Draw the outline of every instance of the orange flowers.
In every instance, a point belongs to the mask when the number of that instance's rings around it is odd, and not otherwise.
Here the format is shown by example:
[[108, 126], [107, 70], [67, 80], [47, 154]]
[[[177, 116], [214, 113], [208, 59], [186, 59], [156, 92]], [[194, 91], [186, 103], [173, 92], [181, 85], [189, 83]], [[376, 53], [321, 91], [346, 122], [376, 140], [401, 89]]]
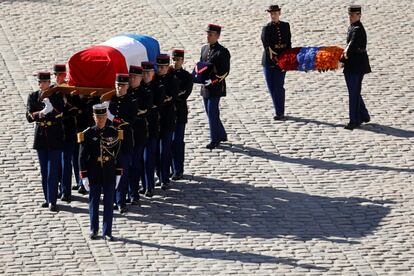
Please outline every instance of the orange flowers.
[[339, 64], [339, 60], [343, 52], [342, 48], [335, 46], [330, 46], [326, 47], [299, 47], [288, 49], [279, 55], [278, 60], [278, 64], [280, 68], [284, 71], [299, 70], [303, 71], [314, 70], [333, 70], [337, 69]]

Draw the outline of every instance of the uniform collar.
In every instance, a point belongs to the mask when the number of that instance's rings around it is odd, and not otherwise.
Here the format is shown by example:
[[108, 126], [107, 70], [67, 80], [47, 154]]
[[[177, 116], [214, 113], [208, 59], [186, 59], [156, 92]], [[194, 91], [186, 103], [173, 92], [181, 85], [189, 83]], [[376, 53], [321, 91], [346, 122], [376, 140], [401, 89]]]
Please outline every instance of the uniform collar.
[[217, 42], [213, 44], [209, 44], [210, 49], [211, 49], [215, 48], [218, 44], [218, 42]]

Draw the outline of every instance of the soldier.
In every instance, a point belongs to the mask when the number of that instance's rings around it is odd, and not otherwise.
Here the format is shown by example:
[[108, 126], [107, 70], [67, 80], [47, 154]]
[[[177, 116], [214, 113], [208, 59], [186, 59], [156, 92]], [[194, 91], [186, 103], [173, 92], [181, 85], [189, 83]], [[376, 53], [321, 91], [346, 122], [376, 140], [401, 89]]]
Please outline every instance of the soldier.
[[123, 168], [123, 174], [116, 192], [116, 200], [115, 200], [117, 207], [121, 214], [127, 212], [126, 201], [126, 197], [129, 186], [130, 176], [130, 170], [132, 159], [132, 155], [134, 147], [134, 142], [131, 123], [135, 121], [137, 111], [131, 95], [127, 93], [129, 85], [129, 74], [117, 74], [115, 83], [116, 91], [116, 95], [112, 97], [109, 103], [108, 114], [108, 118], [116, 129], [123, 130], [124, 138], [121, 144], [121, 149], [119, 157], [120, 166]]
[[143, 187], [145, 179], [144, 168], [144, 152], [145, 146], [148, 140], [148, 127], [147, 114], [152, 106], [153, 97], [152, 93], [145, 93], [146, 89], [141, 89], [142, 75], [142, 66], [132, 66], [131, 64], [129, 71], [130, 80], [128, 92], [131, 96], [136, 109], [136, 118], [132, 125], [134, 136], [134, 147], [132, 157], [132, 167], [130, 177], [129, 195], [131, 199], [131, 205], [139, 205], [139, 194], [138, 192], [140, 180]]
[[160, 138], [157, 145], [159, 148], [159, 154], [157, 158], [157, 170], [162, 190], [168, 189], [170, 181], [171, 149], [172, 139], [176, 121], [175, 103], [178, 93], [178, 82], [174, 75], [168, 72], [170, 63], [170, 56], [166, 54], [161, 54], [157, 56], [157, 62], [158, 68], [157, 75], [154, 81], [157, 89], [163, 93], [164, 97], [161, 96], [161, 102], [158, 106], [160, 115]]
[[42, 93], [49, 89], [50, 85], [50, 72], [38, 72], [37, 75], [39, 90], [28, 95], [26, 117], [29, 122], [36, 122], [34, 142], [33, 148], [37, 151], [41, 170], [42, 184], [45, 201], [40, 207], [48, 208], [54, 212], [58, 211], [56, 203], [58, 190], [58, 181], [63, 141], [62, 119], [63, 101], [59, 93], [55, 93], [48, 98], [41, 99]]
[[210, 143], [205, 146], [211, 150], [219, 146], [220, 142], [227, 142], [227, 134], [221, 121], [219, 107], [220, 98], [226, 96], [226, 84], [225, 79], [229, 73], [230, 69], [230, 52], [218, 42], [221, 32], [221, 27], [213, 24], [209, 24], [207, 30], [207, 40], [208, 44], [204, 45], [201, 50], [201, 56], [200, 61], [212, 63], [213, 69], [210, 77], [201, 88], [201, 94], [203, 97], [205, 109], [208, 117], [210, 130]]
[[[61, 165], [62, 167], [60, 185], [61, 201], [71, 202], [72, 168], [74, 172], [76, 183], [79, 183], [80, 179], [79, 173], [78, 156], [79, 148], [76, 142], [77, 124], [77, 120], [76, 118], [79, 113], [80, 100], [79, 96], [73, 96], [66, 94], [62, 94], [62, 96], [64, 103], [62, 123], [64, 135], [64, 139]], [[65, 84], [66, 72], [66, 64], [55, 64], [53, 69], [56, 80], [56, 84], [59, 85]]]
[[345, 127], [345, 129], [352, 130], [358, 127], [363, 123], [366, 123], [370, 121], [370, 116], [362, 98], [361, 93], [362, 82], [364, 75], [371, 72], [369, 61], [366, 48], [367, 44], [367, 36], [363, 25], [360, 20], [361, 18], [361, 6], [357, 5], [351, 5], [348, 9], [350, 24], [347, 36], [347, 46], [340, 60], [344, 63], [344, 75], [348, 90], [349, 98], [349, 115], [350, 121]]
[[148, 137], [144, 151], [144, 170], [145, 178], [143, 188], [138, 191], [148, 197], [152, 197], [154, 192], [154, 178], [155, 164], [157, 149], [157, 142], [159, 138], [160, 125], [159, 122], [159, 107], [164, 96], [155, 86], [154, 81], [154, 64], [151, 62], [142, 62], [141, 64], [143, 71], [143, 80], [140, 87], [140, 92], [147, 97], [146, 105], [151, 107], [147, 110], [148, 133]]
[[278, 65], [278, 56], [285, 50], [291, 48], [291, 35], [289, 23], [278, 20], [281, 14], [281, 8], [277, 5], [270, 5], [267, 11], [270, 14], [271, 20], [267, 25], [263, 27], [261, 37], [264, 49], [262, 57], [262, 64], [265, 78], [270, 95], [271, 95], [275, 112], [274, 120], [283, 120], [285, 112], [285, 93], [284, 84], [286, 72], [282, 71]]
[[107, 110], [106, 105], [102, 104], [93, 105], [93, 117], [95, 122], [94, 126], [88, 128], [82, 132], [78, 133], [78, 141], [80, 144], [80, 149], [79, 158], [80, 170], [83, 186], [89, 191], [90, 236], [91, 239], [97, 239], [99, 227], [99, 205], [100, 197], [102, 190], [104, 195], [103, 200], [104, 207], [103, 218], [103, 238], [110, 241], [114, 240], [112, 234], [113, 207], [114, 195], [115, 190], [118, 186], [122, 173], [122, 168], [119, 163], [120, 141], [123, 135], [122, 130], [117, 130], [113, 127], [107, 124]]
[[[79, 113], [77, 117], [77, 129], [78, 133], [83, 131], [89, 127], [93, 126], [95, 123], [93, 119], [93, 106], [96, 104], [100, 103], [100, 97], [97, 96], [95, 97], [88, 96], [84, 95], [80, 95], [80, 104], [79, 109], [80, 107]], [[84, 195], [88, 193], [84, 187], [82, 183], [82, 181], [79, 181], [77, 186], [72, 186], [72, 190], [77, 190], [80, 194]], [[78, 155], [79, 153], [79, 148], [78, 150]]]
[[177, 180], [182, 179], [184, 170], [184, 164], [185, 142], [184, 143], [185, 128], [188, 118], [188, 111], [187, 100], [192, 91], [193, 83], [191, 74], [183, 68], [184, 56], [184, 50], [178, 49], [174, 49], [172, 53], [172, 57], [175, 65], [170, 67], [170, 72], [178, 79], [179, 87], [177, 99], [175, 103], [176, 109], [176, 117], [177, 117], [175, 129], [173, 134], [172, 149], [172, 167], [173, 171], [172, 180]]

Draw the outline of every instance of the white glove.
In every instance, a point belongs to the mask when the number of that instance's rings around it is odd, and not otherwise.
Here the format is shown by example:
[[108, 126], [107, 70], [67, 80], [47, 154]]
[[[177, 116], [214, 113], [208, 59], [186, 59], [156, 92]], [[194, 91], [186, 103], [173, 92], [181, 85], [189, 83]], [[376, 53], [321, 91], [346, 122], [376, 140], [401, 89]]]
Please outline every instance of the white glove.
[[43, 110], [45, 115], [53, 111], [53, 106], [50, 101], [49, 98], [45, 98], [44, 100], [43, 98], [43, 103], [45, 103], [45, 106]]
[[204, 85], [207, 86], [208, 86], [212, 84], [212, 80], [210, 79], [209, 79], [205, 81]]
[[119, 185], [121, 177], [121, 175], [116, 175], [116, 184], [115, 189], [117, 189]]
[[89, 180], [87, 176], [86, 178], [82, 178], [82, 183], [84, 187], [87, 191], [90, 191], [89, 182]]
[[107, 110], [107, 116], [110, 121], [114, 121], [113, 120], [115, 117], [109, 110], [108, 108]]

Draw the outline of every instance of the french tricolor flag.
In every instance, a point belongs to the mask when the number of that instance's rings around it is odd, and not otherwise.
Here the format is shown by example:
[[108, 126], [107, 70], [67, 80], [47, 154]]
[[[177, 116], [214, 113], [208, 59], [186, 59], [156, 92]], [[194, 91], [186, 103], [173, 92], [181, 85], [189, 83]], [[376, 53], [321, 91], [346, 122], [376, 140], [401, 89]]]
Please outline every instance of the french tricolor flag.
[[100, 44], [76, 53], [68, 60], [68, 84], [72, 86], [84, 87], [113, 88], [115, 83], [115, 78], [117, 73], [128, 73], [129, 65], [141, 65], [141, 61], [147, 61], [156, 62], [156, 56], [160, 53], [160, 49], [158, 41], [151, 37], [143, 35], [133, 34], [123, 34], [114, 37]]

